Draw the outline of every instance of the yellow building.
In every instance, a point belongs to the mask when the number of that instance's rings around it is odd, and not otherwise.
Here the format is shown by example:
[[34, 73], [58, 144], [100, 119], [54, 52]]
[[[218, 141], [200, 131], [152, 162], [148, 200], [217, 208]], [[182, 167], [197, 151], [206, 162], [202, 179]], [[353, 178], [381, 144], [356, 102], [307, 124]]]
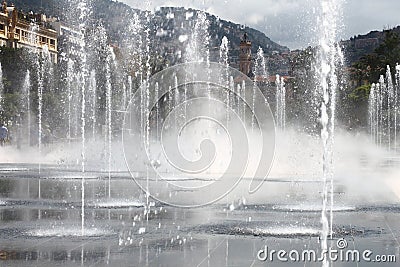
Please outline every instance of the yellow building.
[[5, 0], [0, 11], [0, 46], [6, 46], [12, 48], [24, 48], [36, 49], [41, 52], [47, 45], [52, 61], [56, 64], [57, 60], [58, 48], [57, 39], [57, 32], [44, 26], [47, 20], [45, 15], [37, 15], [35, 16], [37, 23], [31, 23], [29, 15], [18, 12], [17, 8], [14, 5], [8, 6]]

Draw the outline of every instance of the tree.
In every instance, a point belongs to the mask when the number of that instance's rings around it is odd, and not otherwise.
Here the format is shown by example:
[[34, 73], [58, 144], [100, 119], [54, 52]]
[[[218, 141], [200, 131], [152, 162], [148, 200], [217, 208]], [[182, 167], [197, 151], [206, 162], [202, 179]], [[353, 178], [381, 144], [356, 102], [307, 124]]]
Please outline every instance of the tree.
[[384, 73], [388, 64], [391, 68], [393, 74], [396, 64], [400, 59], [400, 37], [393, 29], [385, 31], [385, 40], [379, 47], [375, 49], [374, 53], [365, 55], [357, 62], [353, 64], [355, 78], [360, 81], [367, 80], [370, 84], [378, 81], [381, 74], [385, 74]]

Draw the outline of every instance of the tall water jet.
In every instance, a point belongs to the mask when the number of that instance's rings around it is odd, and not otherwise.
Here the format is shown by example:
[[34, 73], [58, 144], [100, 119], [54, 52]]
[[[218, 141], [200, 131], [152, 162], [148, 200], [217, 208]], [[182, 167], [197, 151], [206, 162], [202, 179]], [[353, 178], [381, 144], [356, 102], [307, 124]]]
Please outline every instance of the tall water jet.
[[[225, 67], [229, 67], [229, 45], [228, 47], [229, 42], [227, 37], [225, 35], [222, 39], [219, 50], [219, 63], [225, 66]], [[223, 79], [229, 77], [227, 73], [224, 73]]]
[[376, 113], [376, 118], [375, 116], [376, 124], [376, 144], [381, 147], [382, 143], [382, 106], [382, 98], [380, 82], [375, 85], [376, 87], [375, 93], [376, 101], [375, 100], [376, 109], [375, 107]]
[[[246, 99], [246, 84], [244, 80], [243, 79], [241, 87], [241, 91], [240, 95], [242, 99]], [[243, 121], [246, 122], [246, 101], [242, 101], [241, 99], [238, 100], [242, 102], [242, 111]]]
[[132, 76], [129, 75], [127, 78], [128, 84], [128, 90], [127, 95], [128, 99], [127, 99], [129, 103], [131, 96], [132, 98], [133, 89], [132, 80]]
[[[85, 99], [86, 91], [86, 80], [88, 76], [87, 63], [87, 54], [86, 47], [85, 34], [87, 26], [87, 22], [91, 13], [88, 0], [85, 0], [78, 3], [77, 7], [79, 12], [79, 30], [82, 35], [82, 38], [79, 47], [80, 56], [79, 61], [80, 66], [79, 81], [79, 86], [81, 94], [81, 127], [82, 155], [82, 171], [84, 174], [85, 170], [85, 134], [86, 116], [85, 118], [86, 104], [86, 97]], [[85, 181], [84, 176], [83, 174], [82, 183], [82, 213], [84, 213], [84, 185]], [[82, 220], [82, 234], [84, 234], [84, 220]], [[84, 214], [81, 215], [84, 217]]]
[[374, 141], [378, 146], [382, 146], [382, 136], [384, 132], [383, 125], [383, 121], [382, 117], [384, 113], [383, 112], [383, 97], [381, 88], [382, 88], [380, 83], [373, 83], [370, 90], [369, 103], [370, 125], [370, 133]]
[[121, 107], [121, 111], [125, 111], [127, 107], [127, 88], [125, 82], [123, 82], [122, 85], [122, 96]]
[[[133, 89], [132, 76], [130, 75], [127, 76], [128, 86], [128, 97], [127, 101], [129, 102], [127, 104], [128, 106], [130, 102], [133, 95]], [[131, 115], [129, 112], [129, 116], [131, 119]], [[129, 123], [131, 120], [130, 118]]]
[[[151, 74], [150, 55], [150, 27], [151, 23], [150, 22], [150, 18], [151, 14], [147, 13], [146, 19], [145, 36], [145, 48], [146, 58], [145, 65], [146, 69], [145, 76], [145, 118], [146, 118], [145, 125], [145, 133], [144, 131], [145, 139], [145, 148], [149, 156], [150, 154], [150, 113], [151, 109], [150, 104], [150, 91], [149, 82]], [[149, 166], [146, 166], [146, 207], [144, 211], [146, 217], [147, 222], [149, 218], [150, 208], [150, 196], [149, 181], [150, 177], [149, 176]], [[177, 85], [177, 80], [175, 79], [176, 90], [178, 90]]]
[[[263, 49], [260, 47], [258, 47], [257, 54], [255, 59], [253, 71], [254, 75], [254, 81], [253, 90], [252, 95], [253, 93], [252, 100], [252, 110], [255, 110], [255, 103], [256, 101], [255, 96], [256, 98], [257, 83], [262, 82], [264, 82], [268, 77], [265, 58]], [[252, 123], [252, 129], [254, 128], [255, 118], [252, 114], [251, 125]]]
[[[224, 66], [224, 70], [221, 74], [221, 84], [222, 84], [227, 88], [228, 88], [230, 84], [229, 71], [229, 50], [228, 43], [229, 45], [228, 39], [225, 35], [222, 39], [219, 51], [219, 63], [223, 65]], [[226, 116], [227, 122], [229, 122], [229, 113], [228, 109], [231, 107], [230, 94], [231, 96], [230, 90], [226, 90], [226, 105], [227, 109]]]
[[105, 68], [106, 66], [106, 124], [106, 133], [105, 137], [106, 149], [106, 155], [108, 174], [108, 197], [111, 198], [111, 173], [112, 139], [112, 95], [111, 72], [111, 67], [113, 59], [113, 51], [111, 46], [107, 54]]
[[80, 77], [82, 82], [81, 87], [81, 129], [82, 149], [81, 157], [82, 163], [81, 161], [82, 169], [82, 173], [86, 172], [85, 171], [85, 159], [86, 161], [85, 154], [85, 142], [86, 144], [85, 136], [85, 132], [86, 120], [85, 116], [86, 110], [86, 96], [85, 98], [86, 90], [86, 86], [85, 82], [84, 82], [86, 78], [84, 73], [81, 73]]
[[[42, 117], [43, 105], [43, 96], [44, 84], [46, 69], [46, 61], [49, 60], [49, 54], [46, 52], [45, 48], [42, 54], [38, 54], [37, 59], [37, 75], [38, 79], [37, 84], [38, 106], [38, 149], [40, 154], [42, 151], [42, 123], [43, 115]], [[40, 170], [40, 163], [39, 165], [39, 172]]]
[[205, 62], [209, 63], [209, 50], [208, 48], [210, 39], [208, 31], [209, 26], [209, 22], [207, 16], [205, 12], [199, 11], [196, 19], [193, 31], [191, 34], [189, 41], [186, 48], [185, 58], [185, 62]]
[[[72, 139], [72, 126], [74, 129], [74, 137], [78, 139], [80, 134], [81, 148], [81, 155], [80, 159], [81, 167], [81, 235], [85, 236], [85, 173], [86, 151], [86, 120], [87, 80], [89, 75], [87, 57], [88, 53], [87, 48], [86, 36], [88, 27], [88, 23], [91, 15], [91, 0], [68, 0], [67, 3], [70, 8], [67, 10], [70, 12], [67, 17], [71, 26], [76, 29], [75, 37], [75, 44], [72, 48], [72, 53], [66, 57], [69, 58], [67, 65], [67, 72], [71, 72], [73, 73], [72, 77], [67, 76], [68, 94], [68, 122], [69, 126], [68, 137]], [[81, 259], [83, 261], [83, 254]]]
[[[319, 82], [318, 90], [321, 96], [321, 116], [320, 120], [322, 125], [321, 133], [321, 137], [323, 145], [323, 189], [321, 219], [322, 226], [321, 237], [321, 245], [322, 253], [328, 250], [328, 234], [332, 237], [333, 233], [331, 224], [333, 216], [332, 209], [328, 215], [328, 193], [330, 190], [331, 198], [330, 200], [332, 208], [333, 202], [333, 150], [335, 123], [336, 91], [338, 86], [337, 69], [338, 62], [343, 62], [337, 58], [342, 53], [338, 53], [338, 46], [335, 45], [338, 29], [338, 20], [341, 16], [342, 0], [323, 0], [321, 3], [321, 16], [318, 22], [320, 28], [318, 33], [320, 37], [319, 42], [319, 65], [317, 70], [317, 78]], [[323, 261], [323, 266], [330, 266], [326, 256]], [[330, 214], [330, 221], [327, 219]]]
[[240, 83], [237, 84], [236, 93], [234, 98], [235, 100], [235, 104], [239, 117], [243, 118], [242, 114], [242, 111], [240, 103], [241, 103], [241, 95], [242, 95], [241, 91], [242, 91]]
[[[178, 85], [178, 80], [176, 75], [174, 75], [174, 86], [175, 90], [174, 95], [174, 107], [178, 106], [180, 102], [180, 97]], [[179, 116], [179, 112], [175, 112], [175, 121], [174, 119], [175, 127], [177, 126], [175, 125], [179, 125], [179, 124], [178, 120], [181, 119], [177, 116]]]
[[87, 67], [86, 48], [86, 44], [84, 36], [86, 31], [86, 23], [89, 18], [90, 12], [88, 0], [80, 1], [78, 5], [79, 15], [79, 31], [83, 34], [79, 49], [81, 53], [80, 63], [81, 65], [80, 75], [81, 77], [80, 83], [81, 95], [81, 127], [82, 149], [82, 164], [81, 197], [81, 211], [82, 215], [81, 228], [81, 233], [83, 237], [85, 233], [85, 173], [84, 175], [85, 169], [85, 132], [85, 109], [86, 101], [85, 97], [86, 83], [86, 79], [88, 75]]
[[369, 119], [369, 129], [372, 142], [376, 142], [377, 135], [378, 131], [377, 118], [377, 98], [376, 85], [374, 82], [371, 86], [369, 97], [368, 109]]
[[384, 144], [386, 137], [386, 131], [385, 126], [387, 117], [385, 115], [384, 103], [388, 104], [388, 102], [384, 100], [387, 94], [387, 87], [385, 81], [385, 77], [384, 75], [380, 75], [379, 81], [380, 93], [379, 97], [380, 105], [380, 115], [379, 119], [381, 127], [381, 131], [379, 143], [380, 143], [380, 146], [384, 145]]
[[236, 107], [234, 102], [235, 90], [235, 84], [233, 76], [230, 76], [229, 79], [229, 90], [227, 96], [228, 100], [227, 98], [228, 103], [227, 107], [227, 121], [228, 123], [230, 119], [229, 115], [229, 111], [228, 109], [233, 109]]
[[[210, 55], [209, 48], [210, 38], [208, 30], [209, 26], [209, 21], [208, 21], [206, 13], [202, 11], [198, 11], [196, 21], [195, 19], [195, 24], [188, 43], [186, 47], [185, 56], [185, 62], [206, 62], [208, 70], [208, 76], [210, 76], [210, 70], [209, 66], [210, 62]], [[210, 99], [211, 97], [211, 89], [209, 85], [207, 85], [207, 94]]]
[[[37, 85], [38, 107], [38, 150], [40, 155], [42, 152], [42, 139], [43, 133], [42, 129], [43, 111], [43, 96], [44, 86], [46, 74], [51, 66], [51, 59], [49, 51], [47, 45], [42, 48], [43, 49], [42, 53], [38, 53], [36, 56], [37, 78]], [[38, 198], [41, 199], [41, 181], [39, 178], [38, 185]], [[41, 172], [41, 163], [39, 160], [39, 166], [38, 170], [40, 176]], [[41, 210], [38, 210], [38, 214], [39, 220], [41, 217]]]
[[89, 90], [91, 102], [91, 106], [92, 112], [91, 111], [92, 129], [92, 138], [95, 142], [96, 137], [96, 133], [97, 119], [96, 115], [97, 95], [97, 90], [96, 74], [95, 70], [93, 70], [90, 72], [89, 83]]
[[156, 128], [156, 140], [160, 139], [159, 138], [159, 123], [160, 115], [159, 94], [159, 86], [158, 81], [155, 85], [155, 96], [154, 98], [156, 103], [155, 108], [156, 116], [155, 114]]
[[393, 125], [392, 119], [392, 115], [391, 115], [394, 110], [395, 105], [394, 101], [395, 97], [394, 87], [391, 73], [390, 66], [387, 66], [385, 79], [387, 92], [387, 97], [386, 102], [387, 100], [386, 120], [387, 124], [386, 123], [387, 131], [387, 137], [388, 149], [390, 150], [392, 147], [392, 134], [391, 129]]
[[68, 59], [67, 64], [67, 73], [66, 77], [67, 81], [67, 100], [68, 105], [67, 109], [68, 121], [67, 138], [69, 143], [71, 142], [72, 134], [72, 128], [73, 124], [72, 119], [72, 110], [73, 104], [72, 102], [74, 93], [73, 89], [74, 83], [74, 63], [72, 59]]
[[398, 64], [396, 67], [395, 79], [393, 82], [391, 71], [389, 66], [387, 66], [386, 73], [385, 75], [381, 75], [378, 83], [372, 85], [370, 90], [368, 111], [369, 113], [369, 127], [371, 139], [375, 141], [376, 144], [389, 150], [397, 150], [397, 125], [398, 99], [399, 75]]
[[31, 115], [30, 96], [31, 85], [30, 76], [30, 72], [31, 71], [27, 70], [24, 81], [23, 85], [23, 89], [24, 101], [23, 101], [25, 108], [25, 114], [26, 114], [24, 119], [26, 120], [27, 138], [28, 145], [30, 144], [31, 136]]
[[276, 123], [279, 129], [281, 130], [285, 130], [286, 124], [286, 93], [285, 82], [283, 77], [280, 77], [277, 73], [276, 78], [276, 96], [275, 94], [276, 102], [276, 110], [275, 114], [276, 118]]

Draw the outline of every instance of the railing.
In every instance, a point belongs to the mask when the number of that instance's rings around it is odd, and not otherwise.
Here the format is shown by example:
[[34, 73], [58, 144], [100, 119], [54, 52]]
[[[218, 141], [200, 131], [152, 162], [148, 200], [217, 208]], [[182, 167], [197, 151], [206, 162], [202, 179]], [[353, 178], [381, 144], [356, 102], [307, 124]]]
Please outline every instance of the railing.
[[31, 38], [25, 36], [21, 36], [20, 41], [25, 43], [30, 44], [39, 45], [39, 42], [38, 41]]
[[[19, 40], [20, 39], [20, 35], [16, 33], [8, 33], [8, 38], [11, 39]], [[13, 39], [12, 37], [13, 35]]]
[[21, 36], [20, 41], [29, 43], [29, 38], [24, 36]]
[[[47, 42], [44, 42], [34, 37], [29, 37], [24, 35], [16, 34], [18, 33], [11, 34], [13, 33], [8, 33], [7, 38], [10, 39], [11, 39], [12, 36], [14, 36], [13, 40], [17, 40], [22, 43], [36, 47], [38, 47], [42, 48], [46, 45], [48, 46], [49, 50], [57, 52], [57, 48], [56, 44], [51, 44]], [[5, 31], [0, 30], [0, 35], [6, 36]]]

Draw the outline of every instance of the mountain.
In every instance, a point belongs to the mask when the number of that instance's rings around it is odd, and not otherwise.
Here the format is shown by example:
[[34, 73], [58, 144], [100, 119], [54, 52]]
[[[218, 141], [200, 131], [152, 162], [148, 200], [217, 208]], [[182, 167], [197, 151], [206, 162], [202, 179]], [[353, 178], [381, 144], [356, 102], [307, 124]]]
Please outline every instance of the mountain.
[[346, 41], [342, 41], [342, 45], [344, 49], [347, 62], [349, 66], [361, 59], [364, 56], [374, 53], [377, 48], [385, 42], [386, 38], [386, 33], [389, 31], [396, 33], [400, 36], [400, 25], [391, 29], [379, 31], [372, 31], [366, 34], [362, 35], [358, 35], [353, 37]]
[[[150, 33], [153, 43], [153, 47], [158, 52], [167, 56], [165, 53], [174, 49], [183, 50], [193, 27], [200, 11], [191, 9], [172, 7], [164, 7], [156, 10], [150, 17], [151, 30]], [[224, 35], [228, 38], [230, 47], [230, 56], [234, 61], [238, 57], [240, 41], [245, 32], [248, 36], [248, 39], [252, 41], [252, 51], [254, 55], [260, 46], [267, 56], [276, 53], [287, 52], [289, 49], [274, 42], [263, 33], [257, 30], [227, 21], [217, 17], [211, 14], [205, 13], [209, 24], [208, 30], [210, 38], [210, 58], [215, 61], [217, 56], [219, 56], [219, 46]], [[117, 44], [122, 42], [123, 37], [126, 30], [127, 21], [136, 14], [140, 17], [145, 17], [145, 12], [137, 9], [134, 9], [123, 3], [109, 0], [92, 0], [93, 20], [95, 24], [101, 22], [106, 27], [110, 42]], [[66, 14], [70, 14], [74, 12], [75, 7], [71, 5], [71, 1], [63, 0], [14, 0], [14, 3], [17, 8], [26, 12], [30, 11], [44, 13], [48, 16], [58, 17], [63, 21], [68, 21]]]

